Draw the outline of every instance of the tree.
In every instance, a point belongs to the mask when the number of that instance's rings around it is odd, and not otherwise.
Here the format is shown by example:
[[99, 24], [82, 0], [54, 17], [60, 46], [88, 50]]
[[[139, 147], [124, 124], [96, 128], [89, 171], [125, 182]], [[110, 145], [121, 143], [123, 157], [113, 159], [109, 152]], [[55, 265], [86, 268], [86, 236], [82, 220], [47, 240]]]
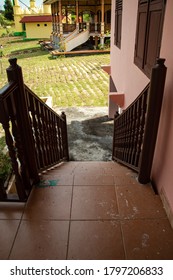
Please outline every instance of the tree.
[[4, 14], [5, 18], [9, 20], [13, 20], [14, 19], [13, 12], [13, 7], [11, 1], [12, 0], [5, 0], [4, 3]]
[[9, 21], [6, 19], [2, 13], [0, 13], [0, 26], [5, 27], [9, 25]]

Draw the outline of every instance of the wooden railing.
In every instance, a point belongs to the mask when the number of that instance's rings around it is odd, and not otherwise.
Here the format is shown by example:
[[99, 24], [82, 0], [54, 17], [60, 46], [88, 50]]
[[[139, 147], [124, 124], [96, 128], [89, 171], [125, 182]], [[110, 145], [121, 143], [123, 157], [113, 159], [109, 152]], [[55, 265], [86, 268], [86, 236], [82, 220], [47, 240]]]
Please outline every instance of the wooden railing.
[[[10, 159], [15, 177], [15, 181], [18, 198], [17, 199], [24, 202], [27, 198], [31, 190], [33, 185], [39, 181], [39, 172], [64, 160], [69, 160], [68, 151], [66, 116], [63, 112], [61, 116], [57, 114], [42, 101], [23, 83], [23, 79], [21, 67], [17, 65], [17, 59], [9, 59], [10, 66], [7, 70], [8, 84], [0, 90], [0, 122], [4, 130], [5, 137]], [[4, 186], [0, 185], [0, 200], [2, 201], [11, 200]]]
[[30, 123], [32, 128], [34, 143], [35, 152], [36, 152], [37, 167], [40, 171], [48, 168], [54, 165], [63, 160], [68, 160], [68, 147], [67, 138], [66, 121], [66, 117], [65, 113], [62, 113], [61, 116], [58, 115], [42, 101], [41, 101], [39, 97], [34, 94], [26, 85], [25, 88], [25, 92], [27, 100], [28, 108], [30, 119]]
[[76, 24], [68, 24], [64, 23], [63, 26], [63, 32], [66, 33], [73, 32], [76, 28]]
[[94, 32], [92, 33], [97, 32], [99, 32], [97, 33], [101, 32], [101, 24], [99, 23], [90, 23], [90, 32]]
[[117, 161], [129, 167], [138, 172], [138, 179], [140, 183], [145, 184], [150, 181], [150, 177], [154, 153], [157, 136], [163, 96], [164, 91], [164, 87], [166, 75], [166, 68], [164, 64], [165, 59], [158, 59], [157, 64], [153, 67], [150, 82], [136, 100], [119, 116], [115, 116], [114, 123], [114, 129], [113, 148], [112, 159]]
[[141, 152], [141, 149], [143, 141], [145, 124], [146, 117], [147, 103], [149, 83], [139, 96], [121, 115], [117, 117], [115, 115], [114, 124], [114, 129], [113, 152], [113, 159], [125, 164], [135, 170], [139, 172], [139, 160]]

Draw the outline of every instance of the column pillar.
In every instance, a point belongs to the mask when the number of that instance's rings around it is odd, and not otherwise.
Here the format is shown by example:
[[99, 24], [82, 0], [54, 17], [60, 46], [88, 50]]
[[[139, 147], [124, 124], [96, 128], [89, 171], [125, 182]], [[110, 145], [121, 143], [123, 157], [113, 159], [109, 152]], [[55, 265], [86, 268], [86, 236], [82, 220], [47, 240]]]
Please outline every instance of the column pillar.
[[54, 36], [55, 27], [54, 22], [55, 24], [54, 13], [54, 4], [51, 5], [52, 21], [52, 30]]
[[79, 2], [80, 1], [76, 0], [76, 28], [78, 31], [79, 33]]
[[56, 5], [56, 2], [55, 5], [54, 10], [55, 8], [54, 12], [55, 18], [55, 30], [57, 36], [58, 28], [57, 24], [58, 20], [58, 13]]
[[59, 35], [59, 22], [58, 9], [58, 2], [56, 2], [56, 15], [57, 13], [56, 20], [57, 32]]
[[97, 15], [97, 11], [94, 17], [95, 28], [95, 32], [97, 32], [97, 26], [98, 22]]
[[103, 47], [104, 45], [104, 10], [105, 12], [104, 5], [104, 0], [102, 0], [101, 3], [101, 14], [102, 12], [101, 17], [101, 35], [100, 42]]
[[58, 49], [59, 45], [59, 35], [60, 31], [59, 28], [59, 24], [58, 9], [58, 2], [56, 2], [55, 5], [55, 13], [56, 23], [55, 21], [56, 26], [56, 30], [55, 43], [55, 49]]
[[62, 17], [62, 0], [59, 0], [59, 22], [60, 32], [60, 36], [63, 35], [63, 30]]
[[55, 13], [54, 4], [51, 4], [51, 8], [52, 20], [52, 31], [51, 40], [54, 44], [56, 40], [55, 39]]

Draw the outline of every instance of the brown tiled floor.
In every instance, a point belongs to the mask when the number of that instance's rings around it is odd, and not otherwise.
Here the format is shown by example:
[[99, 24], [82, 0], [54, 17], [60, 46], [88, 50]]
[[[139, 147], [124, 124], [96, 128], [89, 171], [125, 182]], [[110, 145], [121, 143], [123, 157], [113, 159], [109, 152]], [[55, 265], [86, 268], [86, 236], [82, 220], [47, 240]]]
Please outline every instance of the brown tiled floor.
[[0, 243], [0, 259], [89, 259], [107, 260], [116, 259], [173, 259], [173, 233], [159, 197], [153, 191], [150, 185], [143, 186], [138, 183], [136, 179], [136, 174], [131, 171], [127, 168], [112, 162], [70, 162], [62, 164], [57, 168], [51, 170], [43, 175], [40, 184], [34, 188], [27, 203], [10, 203], [0, 203], [0, 226], [1, 230]]

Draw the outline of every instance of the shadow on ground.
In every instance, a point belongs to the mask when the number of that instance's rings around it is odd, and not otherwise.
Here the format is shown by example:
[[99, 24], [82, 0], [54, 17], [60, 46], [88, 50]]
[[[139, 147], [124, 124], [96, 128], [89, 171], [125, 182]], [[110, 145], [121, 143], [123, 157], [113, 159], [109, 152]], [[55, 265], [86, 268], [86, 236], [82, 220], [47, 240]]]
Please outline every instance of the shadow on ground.
[[77, 107], [73, 108], [71, 107], [69, 108], [61, 108], [55, 109], [58, 113], [62, 111], [66, 112], [68, 127], [68, 132], [69, 152], [71, 161], [110, 161], [112, 156], [112, 151], [113, 129], [113, 120], [110, 120], [107, 115], [108, 107]]

